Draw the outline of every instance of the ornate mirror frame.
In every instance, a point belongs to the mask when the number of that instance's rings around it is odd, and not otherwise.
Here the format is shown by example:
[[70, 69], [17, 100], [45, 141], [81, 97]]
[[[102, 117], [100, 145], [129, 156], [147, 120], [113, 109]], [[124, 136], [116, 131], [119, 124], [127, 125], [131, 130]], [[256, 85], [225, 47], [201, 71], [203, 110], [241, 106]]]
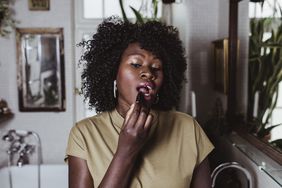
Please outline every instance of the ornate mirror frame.
[[17, 73], [18, 81], [19, 107], [20, 111], [65, 111], [65, 86], [64, 63], [64, 53], [63, 28], [17, 28], [16, 31], [17, 55], [18, 75]]

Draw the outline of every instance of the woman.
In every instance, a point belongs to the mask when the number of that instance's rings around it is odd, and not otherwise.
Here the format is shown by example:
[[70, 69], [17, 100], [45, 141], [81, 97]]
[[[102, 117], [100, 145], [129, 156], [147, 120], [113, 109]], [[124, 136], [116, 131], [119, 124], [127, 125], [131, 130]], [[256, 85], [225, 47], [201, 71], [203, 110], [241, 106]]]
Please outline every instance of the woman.
[[165, 188], [199, 187], [203, 188], [210, 187], [209, 166], [207, 156], [213, 148], [211, 144], [196, 121], [186, 114], [173, 110], [179, 101], [181, 84], [184, 80], [184, 73], [186, 66], [183, 47], [178, 37], [178, 32], [174, 27], [165, 25], [155, 21], [150, 21], [144, 24], [134, 24], [122, 21], [113, 17], [104, 21], [99, 26], [97, 32], [92, 39], [81, 44], [87, 50], [81, 58], [85, 63], [84, 71], [82, 75], [83, 83], [83, 92], [92, 107], [95, 107], [96, 111], [101, 112], [97, 115], [78, 122], [71, 130], [67, 150], [67, 157], [69, 168], [69, 188], [107, 187], [112, 188], [130, 187], [135, 188]]

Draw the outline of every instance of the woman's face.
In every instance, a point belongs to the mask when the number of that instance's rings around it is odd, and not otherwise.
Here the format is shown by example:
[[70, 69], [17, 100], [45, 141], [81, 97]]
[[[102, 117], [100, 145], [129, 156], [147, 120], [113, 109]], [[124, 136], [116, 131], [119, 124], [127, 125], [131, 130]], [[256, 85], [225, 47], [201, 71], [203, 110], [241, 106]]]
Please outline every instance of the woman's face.
[[118, 97], [118, 105], [126, 106], [130, 106], [136, 99], [138, 92], [142, 92], [145, 99], [147, 103], [152, 104], [155, 100], [157, 94], [159, 90], [162, 85], [163, 79], [163, 69], [162, 62], [155, 56], [150, 52], [140, 48], [139, 43], [131, 43], [127, 48], [122, 55], [116, 79], [117, 83]]

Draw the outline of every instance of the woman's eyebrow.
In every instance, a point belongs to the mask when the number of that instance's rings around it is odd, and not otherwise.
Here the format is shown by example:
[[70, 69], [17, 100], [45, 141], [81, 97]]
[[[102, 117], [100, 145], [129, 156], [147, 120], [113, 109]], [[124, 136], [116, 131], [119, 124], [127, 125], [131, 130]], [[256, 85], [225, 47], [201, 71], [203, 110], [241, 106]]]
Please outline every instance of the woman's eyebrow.
[[126, 54], [129, 56], [137, 56], [146, 57], [144, 55], [140, 53], [133, 52], [131, 53]]
[[[131, 56], [140, 56], [144, 58], [146, 56], [141, 53], [132, 52], [134, 53], [129, 53], [126, 55]], [[160, 59], [156, 56], [154, 54], [153, 59], [155, 60], [159, 60], [160, 62]]]

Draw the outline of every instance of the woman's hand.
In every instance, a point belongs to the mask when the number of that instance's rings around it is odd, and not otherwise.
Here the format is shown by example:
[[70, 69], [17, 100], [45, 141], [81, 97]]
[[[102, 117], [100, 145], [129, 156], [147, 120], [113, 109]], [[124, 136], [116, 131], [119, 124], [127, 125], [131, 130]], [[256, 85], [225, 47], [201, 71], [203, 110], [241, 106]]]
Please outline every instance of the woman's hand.
[[136, 102], [132, 104], [126, 115], [120, 134], [119, 139], [118, 146], [116, 154], [119, 155], [125, 155], [125, 157], [133, 157], [133, 158], [137, 156], [145, 144], [151, 127], [151, 123], [153, 119], [153, 115], [149, 113], [150, 109], [148, 105], [145, 104], [142, 93], [139, 93], [137, 97]]
[[149, 114], [150, 109], [147, 105], [143, 105], [143, 102], [137, 96], [137, 101], [132, 105], [126, 114], [124, 122], [119, 137], [118, 145], [117, 150], [105, 175], [102, 181], [99, 186], [99, 188], [123, 188], [128, 187], [129, 183], [131, 182], [132, 172], [134, 169], [136, 159], [141, 150], [145, 144], [149, 134], [153, 117], [151, 114]]

